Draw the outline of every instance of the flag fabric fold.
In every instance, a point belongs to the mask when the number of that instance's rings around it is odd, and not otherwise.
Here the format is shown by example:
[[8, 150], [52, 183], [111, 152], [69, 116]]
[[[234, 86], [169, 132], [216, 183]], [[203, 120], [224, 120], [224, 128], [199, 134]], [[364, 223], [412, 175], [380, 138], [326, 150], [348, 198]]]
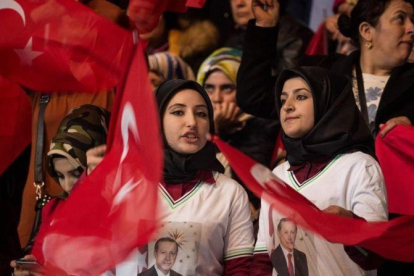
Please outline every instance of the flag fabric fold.
[[147, 243], [157, 224], [155, 217], [157, 200], [158, 184], [161, 178], [162, 155], [155, 101], [151, 92], [147, 78], [147, 71], [142, 49], [139, 47], [135, 53], [124, 84], [117, 94], [117, 104], [111, 120], [110, 133], [112, 137], [105, 157], [101, 164], [72, 192], [64, 204], [54, 213], [45, 233], [42, 248], [44, 263], [45, 268], [52, 274], [63, 271], [71, 275], [100, 275], [125, 259], [134, 248]]
[[384, 137], [377, 136], [376, 143], [376, 152], [384, 177], [387, 191], [389, 212], [392, 213], [401, 214], [414, 215], [414, 131], [414, 127], [410, 126], [397, 126]]
[[123, 75], [125, 66], [133, 47], [133, 38], [131, 32], [125, 30], [76, 1], [70, 0], [2, 0], [0, 6], [0, 58], [2, 62], [0, 66], [0, 75], [30, 89], [43, 92], [52, 91], [66, 91], [97, 92], [115, 87]]
[[231, 166], [249, 189], [269, 203], [274, 208], [283, 215], [292, 219], [299, 225], [315, 233], [320, 235], [330, 242], [348, 245], [356, 245], [367, 248], [388, 259], [410, 262], [414, 262], [414, 238], [412, 234], [414, 230], [414, 216], [403, 216], [392, 220], [388, 222], [368, 222], [358, 219], [353, 219], [325, 213], [318, 209], [316, 206], [275, 176], [270, 170], [254, 161], [242, 153], [223, 142], [218, 137], [214, 137], [213, 140], [229, 162]]

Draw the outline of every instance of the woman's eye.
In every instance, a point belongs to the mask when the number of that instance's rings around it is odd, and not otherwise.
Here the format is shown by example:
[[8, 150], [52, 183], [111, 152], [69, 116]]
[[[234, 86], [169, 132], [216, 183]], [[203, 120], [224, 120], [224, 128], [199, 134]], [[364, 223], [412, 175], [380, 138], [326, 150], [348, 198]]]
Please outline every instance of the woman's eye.
[[398, 15], [396, 18], [396, 20], [397, 22], [402, 24], [403, 22], [404, 24], [405, 17], [402, 15]]
[[176, 110], [176, 111], [171, 112], [171, 114], [179, 116], [184, 114], [184, 112], [180, 110]]
[[202, 118], [207, 117], [207, 113], [205, 112], [198, 112], [195, 114], [199, 117], [204, 117]]
[[62, 175], [57, 175], [58, 179], [64, 179], [64, 176]]
[[235, 89], [236, 88], [232, 85], [226, 85], [228, 86], [224, 86], [222, 89], [223, 92], [228, 93], [232, 93]]
[[286, 99], [281, 99], [281, 104], [284, 105], [286, 101]]
[[204, 88], [208, 94], [209, 93], [215, 92], [214, 91], [214, 86], [209, 85], [205, 85]]
[[303, 100], [307, 99], [307, 97], [303, 95], [298, 95], [297, 98], [299, 100]]
[[80, 174], [81, 176], [80, 172], [73, 172], [72, 175], [72, 177], [76, 178], [80, 178]]

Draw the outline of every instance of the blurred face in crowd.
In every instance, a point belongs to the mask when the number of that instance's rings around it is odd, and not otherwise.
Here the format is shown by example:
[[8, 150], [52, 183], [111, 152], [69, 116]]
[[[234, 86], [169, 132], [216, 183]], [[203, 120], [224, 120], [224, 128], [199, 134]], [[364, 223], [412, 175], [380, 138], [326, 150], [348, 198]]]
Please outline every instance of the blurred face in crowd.
[[254, 17], [251, 6], [252, 0], [230, 0], [231, 7], [233, 18], [236, 24], [240, 26], [246, 26], [249, 20], [253, 18], [255, 18]]
[[209, 121], [207, 105], [202, 96], [196, 91], [189, 89], [185, 89], [174, 95], [167, 106], [163, 116], [163, 128], [165, 137], [169, 146], [178, 153], [186, 155], [195, 153], [201, 150], [206, 145], [207, 139], [207, 135], [209, 131]]
[[223, 102], [228, 103], [236, 102], [236, 87], [228, 77], [221, 71], [214, 71], [209, 75], [204, 84], [204, 88], [207, 92], [214, 106], [215, 105], [219, 105], [223, 103]]
[[393, 0], [386, 9], [379, 19], [377, 27], [370, 27], [372, 34], [372, 41], [373, 47], [372, 49], [374, 56], [378, 57], [380, 62], [386, 66], [393, 68], [404, 64], [411, 52], [413, 44], [414, 25], [412, 21], [413, 17], [413, 7], [408, 3], [401, 0]]
[[178, 248], [177, 244], [175, 242], [164, 241], [160, 242], [159, 242], [157, 251], [154, 252], [154, 255], [156, 262], [157, 267], [165, 274], [166, 274], [170, 271], [174, 264], [177, 256]]
[[281, 229], [277, 231], [281, 245], [287, 250], [291, 253], [294, 249], [297, 231], [297, 228], [294, 222], [290, 221], [283, 221], [282, 224]]
[[149, 71], [149, 75], [148, 75], [151, 87], [153, 91], [161, 85], [164, 81], [164, 80], [161, 76], [156, 73], [152, 71]]
[[301, 138], [309, 132], [314, 127], [314, 110], [313, 99], [310, 87], [308, 85], [305, 80], [299, 77], [295, 77], [287, 80], [284, 84], [280, 98], [282, 105], [280, 112], [280, 119], [283, 130], [286, 135], [292, 138], [298, 139]]
[[80, 177], [81, 173], [69, 162], [67, 158], [61, 157], [63, 158], [56, 157], [52, 160], [54, 168], [59, 180], [59, 183], [65, 192], [70, 193], [74, 185]]

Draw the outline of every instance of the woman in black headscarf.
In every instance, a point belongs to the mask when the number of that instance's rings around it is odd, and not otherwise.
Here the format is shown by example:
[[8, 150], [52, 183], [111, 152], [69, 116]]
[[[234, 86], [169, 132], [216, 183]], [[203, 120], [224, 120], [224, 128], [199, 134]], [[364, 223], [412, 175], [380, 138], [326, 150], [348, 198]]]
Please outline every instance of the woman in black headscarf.
[[[165, 82], [159, 86], [155, 93], [159, 111], [164, 148], [164, 163], [163, 180], [159, 187], [159, 200], [157, 217], [161, 226], [154, 235], [152, 244], [138, 250], [140, 257], [132, 259], [117, 266], [116, 271], [120, 270], [122, 275], [136, 275], [137, 267], [139, 275], [151, 275], [156, 272], [172, 275], [247, 275], [252, 258], [254, 239], [248, 199], [246, 192], [238, 183], [222, 174], [224, 168], [216, 158], [214, 145], [206, 139], [209, 133], [214, 133], [213, 109], [208, 94], [196, 81], [175, 79]], [[88, 156], [88, 167], [93, 168], [103, 159], [97, 157], [102, 154], [97, 152]], [[149, 267], [144, 272], [143, 267]], [[145, 259], [145, 264], [140, 262]]]
[[[351, 93], [351, 81], [344, 75], [316, 67], [302, 67], [295, 70], [286, 70], [281, 73], [276, 83], [276, 106], [283, 131], [282, 140], [287, 152], [287, 161], [276, 168], [273, 173], [325, 212], [351, 217], [356, 216], [369, 221], [378, 221], [387, 220], [387, 211], [386, 194], [383, 179], [379, 165], [373, 157], [373, 139]], [[263, 199], [258, 240], [255, 249], [267, 248], [255, 256], [253, 271], [261, 261], [261, 269], [266, 262], [270, 272], [274, 267], [280, 276], [285, 268], [281, 263], [289, 266], [288, 253], [294, 261], [294, 269], [298, 273], [313, 275], [365, 275], [365, 271], [350, 260], [341, 245], [330, 243], [318, 236], [314, 236], [286, 220], [276, 211], [271, 211], [269, 206]], [[271, 234], [267, 229], [277, 229]], [[292, 224], [290, 233], [288, 228]]]

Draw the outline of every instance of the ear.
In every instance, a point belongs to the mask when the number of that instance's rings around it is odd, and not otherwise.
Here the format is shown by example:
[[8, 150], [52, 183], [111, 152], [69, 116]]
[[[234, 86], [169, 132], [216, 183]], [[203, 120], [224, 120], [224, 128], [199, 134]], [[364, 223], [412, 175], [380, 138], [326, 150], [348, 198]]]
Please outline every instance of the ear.
[[366, 22], [362, 22], [359, 26], [359, 34], [362, 40], [361, 43], [368, 42], [372, 42], [373, 38], [374, 28], [370, 24]]

